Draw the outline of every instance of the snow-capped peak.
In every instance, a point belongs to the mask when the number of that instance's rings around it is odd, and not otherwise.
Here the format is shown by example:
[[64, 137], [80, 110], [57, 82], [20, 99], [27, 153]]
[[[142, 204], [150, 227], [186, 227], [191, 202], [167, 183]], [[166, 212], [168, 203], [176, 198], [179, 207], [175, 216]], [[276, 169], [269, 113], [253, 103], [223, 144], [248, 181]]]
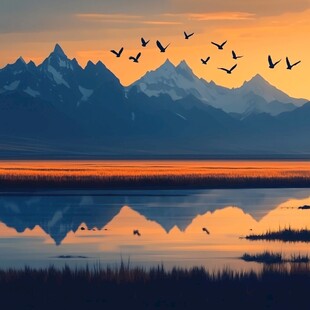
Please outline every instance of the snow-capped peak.
[[190, 68], [185, 60], [182, 60], [177, 66], [177, 68], [184, 70], [186, 70], [192, 72], [192, 69]]
[[194, 74], [192, 70], [188, 65], [185, 60], [184, 60], [179, 63], [180, 64], [176, 67], [176, 71], [178, 74], [182, 74], [185, 78], [189, 80], [193, 80], [196, 76]]
[[189, 95], [193, 95], [198, 98], [204, 101], [208, 101], [212, 96], [206, 82], [199, 79], [190, 68], [185, 61], [181, 61], [177, 67], [172, 64], [168, 58], [158, 69], [148, 72], [139, 80], [133, 84], [138, 87], [139, 90], [149, 96], [158, 96], [162, 94], [167, 94], [174, 100], [183, 98]]
[[292, 103], [298, 105], [299, 105], [304, 102], [300, 100], [296, 99], [290, 97], [286, 94], [272, 85], [267, 81], [260, 75], [256, 74], [253, 78], [248, 81], [244, 82], [244, 83], [238, 90], [237, 88], [237, 92], [243, 93], [247, 93], [252, 92], [257, 95], [261, 96], [263, 98], [268, 102], [277, 101], [285, 103]]
[[166, 59], [166, 60], [156, 71], [166, 72], [170, 72], [175, 71], [175, 67], [173, 63], [168, 59]]

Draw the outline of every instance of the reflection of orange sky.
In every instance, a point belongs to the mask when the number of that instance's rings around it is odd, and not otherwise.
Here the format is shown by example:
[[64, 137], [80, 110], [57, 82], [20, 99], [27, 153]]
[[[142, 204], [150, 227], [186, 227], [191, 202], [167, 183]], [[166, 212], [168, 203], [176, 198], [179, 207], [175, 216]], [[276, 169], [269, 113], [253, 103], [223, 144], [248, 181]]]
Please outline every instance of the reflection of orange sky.
[[[60, 42], [70, 58], [76, 57], [83, 67], [89, 59], [95, 62], [101, 60], [118, 77], [124, 85], [128, 85], [150, 70], [154, 70], [168, 58], [175, 64], [185, 59], [193, 69], [194, 73], [208, 81], [212, 80], [221, 85], [229, 87], [238, 87], [246, 80], [259, 73], [274, 85], [291, 95], [297, 97], [310, 98], [310, 90], [306, 83], [310, 69], [310, 46], [308, 38], [310, 31], [310, 9], [302, 12], [290, 12], [278, 16], [260, 17], [254, 14], [245, 12], [232, 12], [168, 14], [162, 15], [155, 19], [147, 19], [134, 15], [110, 15], [93, 12], [86, 14], [77, 14], [74, 18], [79, 27], [75, 29], [63, 29], [61, 34], [52, 32], [33, 33], [15, 33], [3, 36], [4, 44], [0, 52], [0, 66], [11, 63], [23, 54], [28, 62], [31, 58], [38, 64], [47, 56], [56, 42]], [[217, 69], [220, 65], [230, 67], [233, 63], [230, 53], [232, 49], [245, 56], [232, 76], [228, 76], [223, 72]], [[277, 70], [269, 70], [267, 64], [267, 54], [272, 54], [274, 58], [283, 59]], [[159, 53], [154, 43], [157, 38], [166, 43], [173, 42], [165, 54]], [[302, 63], [291, 71], [285, 69], [285, 64], [284, 60], [287, 55], [294, 61], [302, 60]], [[224, 51], [219, 52], [209, 42], [214, 41], [222, 42], [227, 39], [228, 43]], [[110, 49], [116, 49], [125, 46], [124, 57], [117, 59], [110, 53]], [[128, 59], [129, 55], [135, 55], [140, 51], [144, 52], [141, 57], [140, 64], [131, 63]], [[140, 35], [152, 40], [147, 49], [141, 49], [140, 44]], [[185, 29], [195, 32], [195, 36], [185, 42], [182, 35]], [[211, 62], [206, 66], [201, 65], [200, 58], [204, 58], [211, 55]]]
[[[268, 230], [276, 230], [280, 227], [284, 228], [290, 226], [295, 229], [310, 227], [310, 211], [306, 210], [298, 210], [298, 206], [306, 204], [310, 204], [310, 198], [301, 200], [290, 200], [280, 205], [270, 212], [259, 221], [257, 221], [250, 215], [245, 213], [238, 207], [229, 206], [212, 212], [208, 212], [195, 218], [184, 231], [181, 231], [175, 226], [167, 233], [158, 223], [148, 220], [137, 212], [126, 206], [104, 227], [96, 231], [78, 230], [76, 233], [70, 232], [62, 243], [65, 244], [79, 244], [85, 242], [85, 236], [87, 236], [87, 244], [92, 243], [96, 244], [104, 251], [115, 251], [122, 246], [140, 246], [144, 249], [161, 252], [162, 251], [195, 251], [242, 252], [250, 250], [255, 251], [264, 251], [266, 248], [272, 251], [283, 250], [290, 252], [297, 251], [308, 251], [308, 245], [304, 243], [292, 244], [285, 244], [278, 242], [254, 242], [238, 238], [251, 233], [264, 232]], [[133, 229], [139, 229], [141, 237], [133, 236]], [[209, 235], [202, 231], [202, 227], [206, 227], [210, 233]], [[86, 227], [83, 223], [80, 227]]]
[[283, 177], [287, 178], [294, 177], [310, 177], [310, 162], [296, 162], [282, 161], [278, 162], [270, 161], [0, 161], [0, 177], [4, 178], [39, 177], [59, 178], [72, 177], [82, 178], [85, 177], [101, 178], [117, 176], [128, 177], [181, 176], [192, 177], [225, 177], [229, 178], [242, 177], [250, 178], [253, 177], [266, 177], [270, 178], [275, 177], [279, 178]]
[[0, 238], [11, 238], [18, 237], [29, 238], [36, 237], [48, 240], [50, 237], [46, 234], [48, 233], [44, 232], [42, 228], [38, 226], [36, 226], [32, 229], [26, 228], [22, 233], [18, 233], [16, 230], [16, 229], [6, 226], [4, 223], [0, 222]]
[[[133, 260], [137, 257], [144, 255], [164, 260], [185, 259], [198, 259], [202, 265], [210, 266], [225, 266], [227, 257], [238, 258], [245, 252], [258, 253], [266, 250], [283, 253], [287, 258], [293, 253], [309, 253], [309, 243], [289, 243], [258, 241], [255, 242], [239, 238], [251, 233], [259, 233], [286, 227], [299, 228], [310, 227], [310, 210], [298, 210], [299, 206], [306, 204], [310, 205], [310, 198], [305, 199], [291, 199], [281, 204], [258, 221], [248, 214], [243, 212], [240, 208], [233, 206], [228, 206], [222, 209], [196, 216], [184, 231], [180, 231], [175, 225], [168, 233], [157, 222], [149, 220], [128, 206], [124, 206], [116, 216], [107, 224], [94, 230], [88, 230], [86, 225], [82, 223], [77, 231], [68, 233], [61, 245], [57, 247], [57, 253], [68, 253], [68, 249], [74, 253], [83, 254], [85, 250], [100, 258], [110, 253], [116, 254], [115, 260], [119, 259], [120, 254], [129, 255]], [[52, 244], [52, 240], [37, 226], [32, 230], [27, 229], [22, 233], [18, 233], [13, 229], [7, 227], [0, 222], [0, 238], [17, 237], [30, 238], [39, 237], [43, 238], [45, 244]], [[247, 263], [237, 260], [235, 267], [245, 267]], [[133, 235], [133, 229], [137, 229], [142, 233], [140, 237]], [[203, 226], [209, 230], [209, 235], [202, 231]], [[82, 226], [86, 230], [80, 230]]]

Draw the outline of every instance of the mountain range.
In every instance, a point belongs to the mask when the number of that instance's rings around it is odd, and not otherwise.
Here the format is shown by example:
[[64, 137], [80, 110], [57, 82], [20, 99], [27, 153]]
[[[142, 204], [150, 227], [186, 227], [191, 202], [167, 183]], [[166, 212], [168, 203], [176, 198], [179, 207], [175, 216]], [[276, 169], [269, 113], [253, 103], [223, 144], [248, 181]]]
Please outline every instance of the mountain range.
[[22, 58], [0, 70], [0, 145], [1, 157], [72, 156], [109, 156], [137, 156], [141, 157], [172, 156], [229, 156], [233, 155], [278, 156], [286, 154], [294, 156], [310, 154], [309, 129], [310, 103], [303, 99], [292, 98], [268, 83], [258, 74], [239, 88], [229, 89], [201, 79], [195, 75], [184, 60], [177, 67], [168, 60], [156, 70], [148, 72], [140, 79], [128, 87], [123, 87], [117, 77], [100, 61], [95, 64], [89, 61], [83, 69], [75, 59], [69, 59], [57, 43], [52, 53], [38, 66], [33, 62], [26, 63]]

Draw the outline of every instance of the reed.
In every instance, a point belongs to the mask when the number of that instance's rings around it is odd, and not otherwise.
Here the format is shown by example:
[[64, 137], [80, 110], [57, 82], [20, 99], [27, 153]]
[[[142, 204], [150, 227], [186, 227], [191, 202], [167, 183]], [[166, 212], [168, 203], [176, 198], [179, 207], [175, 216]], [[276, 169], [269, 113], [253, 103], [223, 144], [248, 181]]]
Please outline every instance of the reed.
[[240, 258], [245, 261], [250, 262], [255, 262], [267, 264], [271, 264], [292, 263], [308, 263], [310, 262], [310, 258], [308, 254], [303, 255], [299, 253], [300, 254], [292, 254], [289, 258], [285, 258], [282, 253], [277, 253], [266, 251], [262, 252], [264, 253], [258, 253], [254, 254], [244, 253]]
[[280, 229], [277, 231], [267, 231], [266, 233], [260, 234], [252, 234], [245, 236], [246, 239], [254, 241], [257, 240], [277, 241], [290, 242], [310, 242], [310, 230], [306, 229], [292, 229], [291, 227], [287, 227], [289, 228]]
[[132, 267], [128, 264], [122, 263], [118, 268], [96, 266], [79, 269], [72, 269], [68, 267], [57, 269], [52, 266], [48, 268], [37, 269], [29, 268], [0, 270], [0, 295], [2, 307], [9, 309], [134, 309], [197, 309], [201, 307], [215, 309], [235, 308], [242, 309], [286, 309], [309, 305], [308, 292], [310, 281], [310, 264], [291, 264], [287, 267], [282, 264], [265, 264], [260, 273], [250, 272], [236, 272], [227, 268], [220, 271], [209, 271], [201, 267], [195, 267], [190, 269], [174, 268], [167, 271], [162, 265], [148, 270], [141, 267]]
[[257, 177], [251, 176], [229, 176], [207, 175], [127, 175], [56, 175], [42, 175], [38, 174], [30, 175], [0, 175], [0, 186], [2, 190], [17, 189], [30, 189], [34, 188], [41, 189], [178, 189], [199, 188], [203, 189], [214, 188], [273, 188], [305, 188], [310, 187], [310, 177], [273, 177], [261, 176]]

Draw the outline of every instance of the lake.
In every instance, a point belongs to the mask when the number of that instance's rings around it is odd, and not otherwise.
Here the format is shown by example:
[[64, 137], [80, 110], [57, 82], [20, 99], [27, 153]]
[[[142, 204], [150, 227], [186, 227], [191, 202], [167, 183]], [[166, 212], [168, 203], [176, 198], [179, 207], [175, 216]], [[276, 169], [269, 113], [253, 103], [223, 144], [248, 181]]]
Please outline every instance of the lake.
[[[212, 270], [228, 267], [238, 270], [260, 270], [261, 264], [241, 261], [240, 256], [245, 253], [257, 253], [267, 250], [280, 253], [289, 258], [291, 254], [309, 254], [309, 244], [300, 242], [296, 243], [253, 241], [243, 239], [247, 234], [260, 233], [281, 228], [310, 228], [310, 210], [300, 210], [299, 206], [310, 205], [310, 188], [286, 188], [188, 189], [180, 189], [81, 189], [51, 190], [47, 189], [17, 190], [2, 191], [0, 195], [0, 268], [31, 266], [36, 267], [69, 265], [73, 267], [97, 264], [114, 266], [119, 264], [121, 260], [130, 262], [131, 266], [140, 265], [147, 267], [162, 264], [168, 268], [175, 266], [185, 267], [202, 266]], [[49, 165], [44, 162], [0, 162], [0, 174], [7, 176], [32, 171], [31, 173], [55, 173], [55, 169], [62, 175], [66, 175], [66, 171], [80, 171], [90, 173], [90, 167], [95, 167], [93, 174], [102, 173], [108, 168], [108, 174], [129, 172], [138, 175], [155, 171], [159, 171], [172, 174], [177, 170], [188, 171], [203, 171], [206, 175], [211, 170], [216, 174], [228, 173], [238, 175], [258, 173], [273, 175], [272, 173], [302, 175], [302, 171], [310, 171], [308, 162], [226, 162], [207, 161], [189, 162], [188, 167], [185, 162], [138, 162], [89, 162], [73, 162], [53, 162]], [[139, 234], [132, 234], [135, 229]]]

